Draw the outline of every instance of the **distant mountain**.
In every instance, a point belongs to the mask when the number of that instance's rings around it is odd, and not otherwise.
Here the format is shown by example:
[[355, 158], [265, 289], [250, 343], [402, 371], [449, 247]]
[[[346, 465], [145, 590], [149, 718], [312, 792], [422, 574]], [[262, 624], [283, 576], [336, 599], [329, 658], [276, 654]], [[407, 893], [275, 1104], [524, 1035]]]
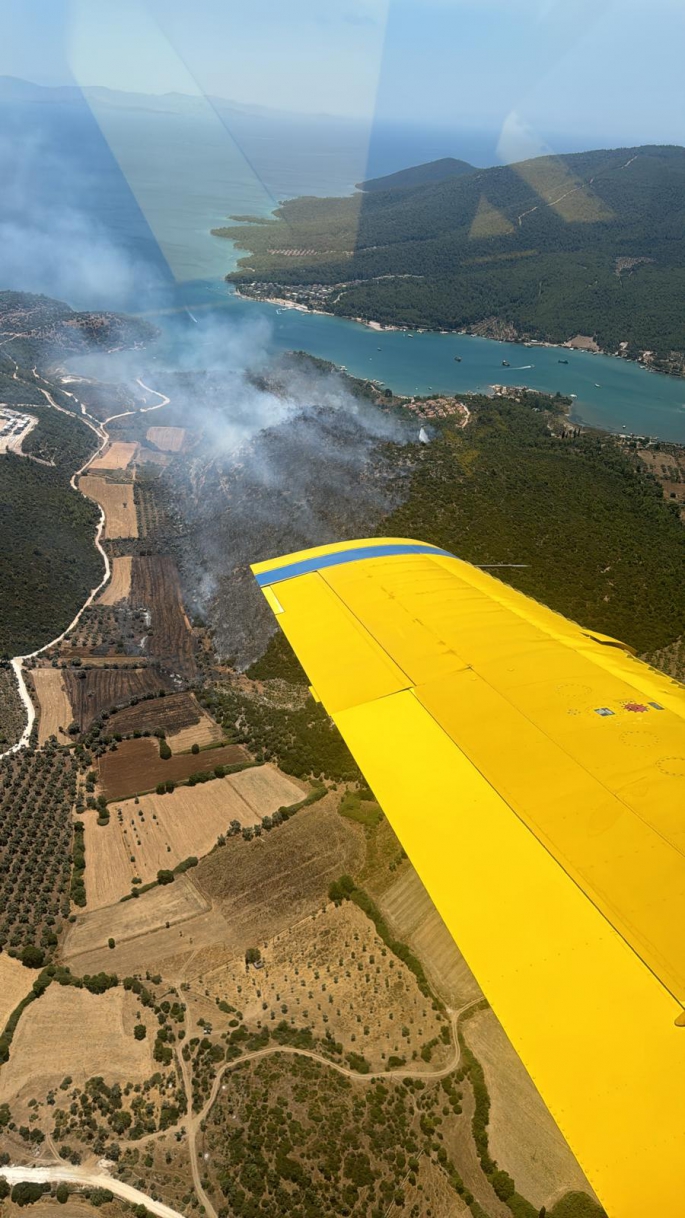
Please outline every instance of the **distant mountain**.
[[408, 175], [393, 175], [367, 192], [345, 199], [292, 199], [275, 212], [277, 224], [219, 230], [251, 254], [230, 278], [254, 295], [283, 295], [346, 316], [361, 317], [386, 323], [563, 342], [579, 335], [591, 336], [602, 349], [642, 358], [669, 371], [685, 371], [685, 149], [675, 146], [646, 146], [543, 158], [466, 173], [418, 185], [387, 189], [390, 182]]
[[399, 171], [387, 176], [368, 180], [358, 184], [357, 188], [365, 192], [371, 192], [402, 189], [443, 181], [476, 171], [475, 167], [464, 161], [449, 157]]

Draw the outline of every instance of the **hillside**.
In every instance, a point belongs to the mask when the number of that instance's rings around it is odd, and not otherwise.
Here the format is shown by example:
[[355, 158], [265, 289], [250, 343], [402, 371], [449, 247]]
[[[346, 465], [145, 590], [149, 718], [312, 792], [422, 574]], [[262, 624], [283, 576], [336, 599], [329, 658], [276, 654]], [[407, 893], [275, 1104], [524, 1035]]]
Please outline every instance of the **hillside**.
[[359, 184], [357, 188], [365, 192], [372, 192], [399, 189], [439, 182], [466, 174], [477, 172], [472, 165], [462, 160], [449, 157], [417, 166], [404, 169], [389, 175], [365, 181]]
[[646, 351], [665, 370], [682, 371], [685, 358], [685, 149], [673, 146], [650, 146], [535, 159], [396, 190], [377, 189], [345, 199], [297, 199], [278, 207], [273, 223], [217, 230], [250, 253], [229, 278], [250, 295], [283, 295], [342, 315], [437, 329], [460, 329], [563, 342], [580, 333], [594, 337], [603, 350], [639, 357]]

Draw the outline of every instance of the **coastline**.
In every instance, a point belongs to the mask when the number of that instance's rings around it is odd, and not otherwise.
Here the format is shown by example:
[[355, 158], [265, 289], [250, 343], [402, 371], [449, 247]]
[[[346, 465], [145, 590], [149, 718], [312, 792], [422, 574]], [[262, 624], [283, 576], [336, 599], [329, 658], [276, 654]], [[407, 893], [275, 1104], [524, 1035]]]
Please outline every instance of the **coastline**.
[[[493, 341], [532, 348], [540, 348], [562, 351], [581, 351], [586, 354], [599, 355], [633, 364], [649, 372], [668, 377], [675, 381], [685, 379], [685, 362], [681, 372], [666, 371], [653, 365], [651, 361], [636, 358], [623, 351], [611, 351], [600, 348], [589, 336], [579, 335], [562, 343], [539, 339], [524, 334], [508, 335], [486, 332], [486, 323], [478, 323], [471, 328], [451, 329], [432, 329], [425, 327], [381, 322], [358, 316], [338, 314], [325, 309], [313, 307], [286, 297], [254, 295], [240, 290], [241, 285], [232, 284], [234, 293], [239, 299], [274, 306], [281, 310], [297, 311], [306, 314], [324, 316], [356, 323], [378, 333], [437, 334], [444, 335], [478, 337]], [[507, 323], [501, 323], [506, 329]]]

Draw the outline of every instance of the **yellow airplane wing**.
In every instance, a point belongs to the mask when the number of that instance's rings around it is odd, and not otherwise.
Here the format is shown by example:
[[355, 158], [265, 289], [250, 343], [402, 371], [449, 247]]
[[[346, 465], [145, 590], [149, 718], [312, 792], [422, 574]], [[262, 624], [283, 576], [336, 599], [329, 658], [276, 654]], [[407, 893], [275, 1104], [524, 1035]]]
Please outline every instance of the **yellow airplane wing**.
[[407, 539], [376, 539], [316, 548], [253, 566], [255, 576], [311, 681], [313, 690], [335, 721], [437, 907], [611, 1218], [682, 1218], [685, 1213], [685, 785], [685, 689], [649, 667], [617, 641], [579, 626], [439, 548]]

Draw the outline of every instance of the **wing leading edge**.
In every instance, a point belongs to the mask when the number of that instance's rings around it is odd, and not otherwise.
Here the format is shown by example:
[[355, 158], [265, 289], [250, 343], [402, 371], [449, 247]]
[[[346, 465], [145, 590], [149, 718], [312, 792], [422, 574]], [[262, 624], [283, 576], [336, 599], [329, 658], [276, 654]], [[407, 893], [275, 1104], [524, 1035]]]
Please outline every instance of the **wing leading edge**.
[[638, 660], [616, 640], [590, 632], [442, 550], [408, 539], [378, 539], [321, 547], [252, 567], [281, 627], [373, 789], [417, 871], [611, 1218], [641, 1218], [645, 1214], [682, 1215], [685, 1178], [685, 1028], [676, 1026], [685, 1002], [685, 690]]

